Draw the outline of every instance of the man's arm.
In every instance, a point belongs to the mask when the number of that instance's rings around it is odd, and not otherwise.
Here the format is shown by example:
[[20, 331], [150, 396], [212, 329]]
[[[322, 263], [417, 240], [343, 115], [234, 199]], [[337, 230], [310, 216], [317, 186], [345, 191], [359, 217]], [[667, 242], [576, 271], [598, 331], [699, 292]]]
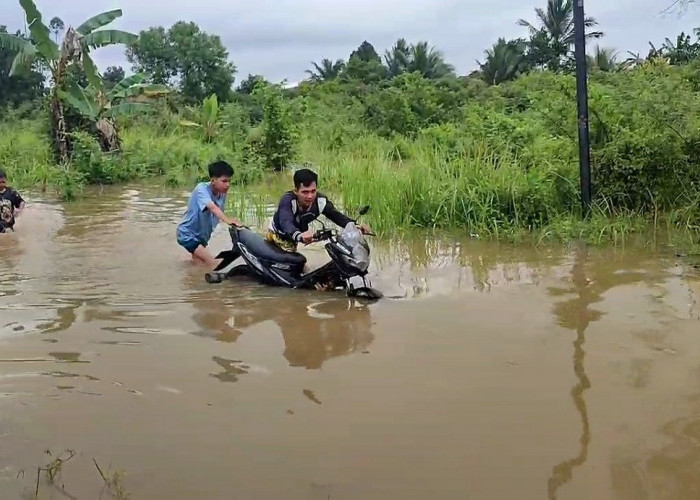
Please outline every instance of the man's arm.
[[226, 224], [232, 224], [238, 226], [243, 225], [236, 218], [228, 217], [215, 203], [206, 189], [198, 189], [196, 192], [196, 201], [200, 211], [208, 210], [220, 220]]
[[294, 215], [292, 207], [292, 197], [288, 195], [284, 195], [280, 201], [278, 206], [279, 228], [280, 231], [295, 241], [301, 241], [301, 231], [297, 226], [294, 219]]
[[13, 201], [14, 209], [14, 217], [17, 217], [20, 213], [25, 207], [26, 205], [24, 200], [20, 194], [16, 191], [14, 191], [14, 197]]
[[344, 228], [347, 224], [351, 222], [355, 222], [355, 220], [348, 217], [348, 216], [336, 209], [332, 202], [326, 198], [326, 203], [323, 212], [322, 212], [326, 217], [337, 225]]
[[221, 221], [226, 224], [240, 226], [242, 226], [242, 224], [238, 219], [234, 217], [230, 217], [226, 216], [224, 212], [212, 201], [211, 201], [206, 204], [206, 208], [213, 214]]
[[[348, 217], [348, 216], [336, 209], [330, 200], [326, 198], [326, 204], [324, 208], [323, 214], [330, 220], [339, 226], [344, 228], [348, 223], [352, 222], [357, 224], [357, 221]], [[369, 227], [363, 224], [360, 224], [359, 227], [362, 232], [366, 234], [371, 232]]]

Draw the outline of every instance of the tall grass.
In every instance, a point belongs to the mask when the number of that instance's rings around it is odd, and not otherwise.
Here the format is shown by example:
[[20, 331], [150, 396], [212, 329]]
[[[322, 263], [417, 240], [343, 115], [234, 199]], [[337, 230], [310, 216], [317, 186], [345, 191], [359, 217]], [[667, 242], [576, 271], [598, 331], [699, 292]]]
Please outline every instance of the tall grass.
[[546, 227], [559, 213], [570, 210], [576, 201], [575, 171], [569, 168], [547, 164], [527, 170], [520, 167], [516, 158], [506, 154], [492, 156], [483, 144], [475, 143], [447, 152], [426, 140], [420, 140], [402, 145], [403, 158], [397, 155], [396, 146], [389, 141], [365, 135], [339, 152], [311, 142], [304, 143], [303, 154], [318, 169], [320, 188], [340, 197], [344, 206], [349, 208], [369, 204], [373, 206], [372, 219], [382, 228], [409, 226], [428, 227], [462, 227], [472, 233], [489, 236], [518, 228]]
[[575, 129], [575, 108], [570, 107], [574, 82], [569, 76], [537, 73], [506, 85], [480, 90], [456, 83], [448, 87], [416, 77], [394, 79], [388, 88], [377, 86], [359, 97], [351, 87], [319, 85], [306, 94], [274, 105], [288, 108], [274, 124], [283, 139], [268, 141], [263, 137], [276, 113], [232, 103], [225, 106], [215, 132], [208, 140], [199, 131], [180, 128], [180, 115], [160, 103], [149, 113], [127, 117], [118, 122], [124, 150], [118, 154], [102, 154], [94, 139], [83, 133], [76, 134], [74, 160], [66, 170], [52, 166], [45, 125], [41, 120], [0, 124], [0, 164], [18, 185], [55, 185], [69, 198], [82, 185], [139, 181], [188, 188], [207, 178], [206, 165], [221, 158], [235, 166], [229, 209], [250, 224], [262, 223], [270, 216], [283, 192], [293, 187], [290, 172], [272, 173], [271, 158], [287, 157], [295, 151], [294, 166], [308, 164], [320, 174], [319, 188], [351, 216], [366, 203], [373, 207], [367, 218], [375, 230], [394, 233], [411, 228], [453, 230], [472, 237], [536, 242], [577, 239], [625, 244], [630, 238], [651, 236], [655, 243], [661, 230], [691, 241], [700, 234], [700, 194], [697, 188], [700, 177], [700, 140], [696, 110], [700, 108], [695, 85], [681, 71], [652, 67], [591, 82], [591, 102], [596, 111], [592, 126], [595, 202], [590, 218], [581, 220]]
[[26, 121], [10, 122], [0, 122], [0, 168], [6, 172], [12, 184], [24, 186], [46, 185], [52, 181], [57, 170], [52, 164], [51, 158], [50, 145], [42, 129], [42, 125], [37, 121]]
[[[482, 144], [474, 143], [449, 152], [424, 139], [400, 144], [371, 135], [355, 138], [340, 149], [324, 145], [309, 137], [301, 145], [300, 158], [319, 173], [319, 190], [328, 195], [351, 216], [363, 205], [370, 204], [373, 208], [366, 217], [376, 231], [395, 234], [408, 228], [455, 229], [474, 238], [490, 238], [538, 244], [548, 242], [581, 239], [594, 243], [624, 244], [638, 238], [656, 242], [656, 232], [665, 232], [669, 241], [683, 235], [685, 242], [691, 242], [700, 235], [697, 210], [689, 208], [653, 215], [630, 210], [615, 209], [603, 199], [596, 201], [587, 220], [581, 218], [577, 166], [545, 163], [526, 170], [519, 166], [518, 158], [504, 153], [493, 155]], [[239, 188], [231, 199], [232, 209], [243, 216], [254, 216], [260, 221], [270, 216], [281, 194], [292, 187], [292, 172], [270, 175], [260, 184]], [[682, 206], [697, 207], [697, 200], [691, 199], [692, 191], [686, 191], [687, 198]]]

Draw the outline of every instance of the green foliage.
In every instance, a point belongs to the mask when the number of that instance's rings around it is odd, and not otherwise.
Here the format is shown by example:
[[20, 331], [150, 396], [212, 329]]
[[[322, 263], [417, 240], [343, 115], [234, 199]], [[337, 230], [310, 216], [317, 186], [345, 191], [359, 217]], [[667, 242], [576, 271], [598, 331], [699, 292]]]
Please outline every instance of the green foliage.
[[58, 36], [65, 28], [65, 24], [62, 19], [58, 18], [59, 17], [55, 17], [50, 20], [49, 25], [50, 32], [54, 34], [54, 38], [57, 43], [58, 41]]
[[692, 41], [691, 35], [682, 32], [677, 38], [675, 43], [668, 38], [666, 38], [662, 46], [658, 49], [651, 43], [648, 59], [659, 58], [667, 59], [669, 63], [674, 65], [685, 64], [692, 62], [700, 57], [700, 28], [696, 28], [694, 32], [696, 40]]
[[252, 95], [261, 100], [264, 112], [264, 118], [262, 127], [263, 133], [261, 140], [257, 149], [268, 167], [276, 171], [280, 171], [289, 165], [295, 154], [296, 131], [291, 116], [289, 104], [284, 101], [281, 90], [278, 85], [258, 86]]
[[394, 77], [407, 73], [417, 72], [426, 78], [433, 79], [454, 75], [454, 67], [445, 61], [443, 53], [433, 47], [429, 47], [428, 42], [424, 41], [409, 45], [405, 39], [401, 38], [397, 40], [392, 49], [385, 52], [385, 59], [387, 66], [387, 72], [389, 76]]
[[345, 70], [340, 77], [346, 81], [356, 81], [365, 84], [376, 84], [387, 78], [387, 69], [381, 63], [381, 61], [373, 59], [366, 61], [362, 60], [358, 55], [353, 55], [345, 66]]
[[481, 78], [487, 83], [491, 85], [496, 85], [508, 81], [513, 80], [527, 69], [526, 53], [527, 47], [526, 42], [522, 39], [507, 41], [503, 38], [499, 38], [498, 42], [490, 49], [486, 51], [487, 57], [485, 63], [479, 63]]
[[313, 61], [314, 70], [306, 70], [312, 81], [321, 81], [337, 79], [345, 67], [345, 63], [340, 59], [336, 60], [335, 62], [329, 59], [323, 58], [320, 65], [314, 62]]
[[103, 78], [103, 83], [106, 89], [109, 90], [113, 88], [114, 86], [125, 78], [125, 73], [124, 69], [120, 66], [109, 66], [105, 71]]
[[[10, 77], [10, 71], [16, 56], [23, 46], [19, 40], [27, 40], [19, 31], [12, 35], [4, 38], [4, 42], [0, 40], [0, 109], [9, 106], [15, 107], [25, 102], [40, 99], [44, 92], [44, 84], [45, 78], [35, 63], [30, 69], [22, 74]], [[0, 36], [9, 35], [5, 26], [0, 25]]]
[[[539, 27], [523, 19], [518, 20], [518, 24], [528, 28], [531, 37], [528, 57], [530, 66], [550, 69], [555, 71], [563, 68], [566, 64], [566, 60], [571, 56], [574, 40], [574, 22], [573, 18], [574, 0], [548, 0], [546, 9], [536, 8], [535, 11]], [[603, 31], [589, 31], [598, 24], [594, 18], [587, 17], [584, 21], [584, 26], [588, 30], [585, 35], [587, 39], [603, 37]]]
[[588, 69], [591, 71], [600, 71], [607, 72], [619, 70], [624, 65], [617, 61], [617, 53], [611, 49], [601, 48], [600, 46], [596, 46], [593, 56], [587, 55], [587, 61]]
[[258, 83], [266, 85], [270, 83], [261, 75], [255, 75], [249, 74], [247, 78], [240, 83], [237, 89], [237, 92], [242, 94], [249, 95], [252, 93]]
[[420, 129], [431, 125], [457, 119], [461, 113], [460, 107], [464, 104], [466, 97], [461, 88], [454, 89], [449, 87], [449, 82], [432, 83], [417, 73], [405, 73], [393, 79], [386, 87], [369, 95], [366, 99], [365, 118], [369, 126], [383, 136], [389, 136], [396, 133], [414, 137]]
[[200, 129], [203, 137], [206, 142], [211, 142], [216, 136], [219, 130], [225, 123], [220, 120], [220, 110], [216, 93], [205, 99], [199, 109], [188, 107], [192, 120], [181, 120], [180, 124], [185, 127], [192, 127]]
[[85, 132], [81, 131], [76, 131], [71, 134], [73, 145], [73, 150], [71, 167], [74, 172], [79, 175], [81, 181], [90, 184], [110, 184], [124, 181], [129, 179], [129, 172], [119, 168], [119, 165], [116, 157], [109, 155], [104, 155], [92, 136]]
[[181, 93], [192, 103], [201, 101], [212, 94], [216, 94], [220, 103], [231, 100], [231, 89], [236, 69], [235, 65], [228, 61], [228, 52], [223, 45], [219, 36], [207, 34], [192, 22], [188, 23], [181, 21], [176, 23], [167, 31], [162, 27], [156, 27], [140, 32], [138, 40], [129, 46], [126, 53], [128, 61], [133, 64], [133, 70], [150, 74], [152, 83], [177, 86]]
[[684, 78], [684, 72], [678, 68], [659, 63], [649, 62], [634, 71], [607, 76], [604, 81], [605, 91], [597, 91], [592, 103], [606, 129], [605, 136], [594, 153], [598, 193], [616, 206], [647, 209], [656, 206], [668, 208], [676, 205], [676, 200], [686, 191], [697, 191], [700, 179], [700, 98], [690, 82]]
[[377, 62], [381, 62], [381, 59], [377, 53], [373, 45], [366, 40], [365, 39], [359, 47], [350, 54], [350, 60], [354, 57], [361, 61], [366, 62], [376, 61]]
[[[112, 183], [143, 178], [181, 187], [206, 178], [206, 164], [224, 158], [234, 166], [243, 204], [275, 202], [278, 186], [289, 186], [286, 170], [295, 162], [312, 165], [320, 173], [320, 187], [349, 210], [369, 202], [371, 225], [384, 231], [404, 227], [459, 227], [474, 235], [519, 238], [526, 232], [540, 239], [618, 239], [642, 230], [649, 219], [657, 225], [662, 213], [668, 226], [697, 231], [700, 224], [700, 43], [684, 34], [650, 53], [646, 60], [636, 55], [622, 63], [611, 48], [589, 52], [589, 97], [594, 193], [593, 213], [587, 222], [580, 219], [576, 86], [571, 70], [573, 0], [549, 0], [546, 9], [536, 9], [537, 23], [520, 22], [530, 30], [528, 38], [498, 39], [477, 72], [458, 78], [441, 53], [426, 42], [410, 43], [401, 38], [381, 57], [367, 40], [351, 53], [347, 61], [323, 59], [310, 73], [312, 78], [289, 90], [268, 82], [260, 75], [248, 75], [232, 93], [233, 68], [218, 38], [200, 31], [196, 24], [180, 22], [168, 30], [156, 27], [143, 32], [127, 53], [136, 68], [150, 72], [152, 82], [177, 83], [181, 92], [153, 101], [148, 113], [130, 113], [158, 89], [144, 84], [145, 73], [118, 79], [119, 70], [112, 67], [101, 81], [91, 64], [67, 64], [64, 82], [56, 92], [66, 104], [66, 120], [72, 124], [107, 118], [119, 127], [124, 147], [106, 155], [82, 129], [84, 124], [72, 126], [73, 155], [68, 165], [52, 166], [49, 143], [42, 137], [49, 125], [44, 114], [33, 117], [30, 103], [6, 115], [19, 129], [0, 124], [0, 162], [20, 183], [58, 186], [65, 197], [76, 196], [84, 183]], [[54, 22], [50, 30], [36, 25], [30, 41], [21, 37], [1, 37], [5, 66], [23, 67], [56, 45], [47, 35], [62, 29]], [[87, 49], [118, 38], [115, 30], [94, 31], [116, 15], [114, 10], [91, 19], [79, 28], [89, 39], [81, 42]], [[587, 20], [589, 38], [599, 38], [594, 19]], [[31, 12], [32, 0], [22, 0]]]

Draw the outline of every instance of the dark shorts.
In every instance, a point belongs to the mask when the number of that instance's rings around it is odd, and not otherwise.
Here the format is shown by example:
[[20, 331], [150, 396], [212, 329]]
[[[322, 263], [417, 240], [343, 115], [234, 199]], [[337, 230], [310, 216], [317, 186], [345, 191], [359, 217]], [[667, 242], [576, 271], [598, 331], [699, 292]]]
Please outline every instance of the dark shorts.
[[193, 254], [196, 249], [201, 245], [204, 247], [207, 247], [207, 243], [199, 240], [190, 240], [192, 239], [184, 240], [178, 239], [177, 242], [190, 253]]

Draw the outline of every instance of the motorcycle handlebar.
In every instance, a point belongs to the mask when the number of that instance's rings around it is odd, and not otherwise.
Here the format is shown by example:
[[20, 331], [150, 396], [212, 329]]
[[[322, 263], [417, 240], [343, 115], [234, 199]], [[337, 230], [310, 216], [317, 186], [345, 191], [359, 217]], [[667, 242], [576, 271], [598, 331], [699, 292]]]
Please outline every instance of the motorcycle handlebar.
[[314, 233], [313, 241], [320, 241], [328, 239], [332, 237], [333, 235], [333, 230], [329, 229], [325, 229], [327, 230], [319, 230]]

